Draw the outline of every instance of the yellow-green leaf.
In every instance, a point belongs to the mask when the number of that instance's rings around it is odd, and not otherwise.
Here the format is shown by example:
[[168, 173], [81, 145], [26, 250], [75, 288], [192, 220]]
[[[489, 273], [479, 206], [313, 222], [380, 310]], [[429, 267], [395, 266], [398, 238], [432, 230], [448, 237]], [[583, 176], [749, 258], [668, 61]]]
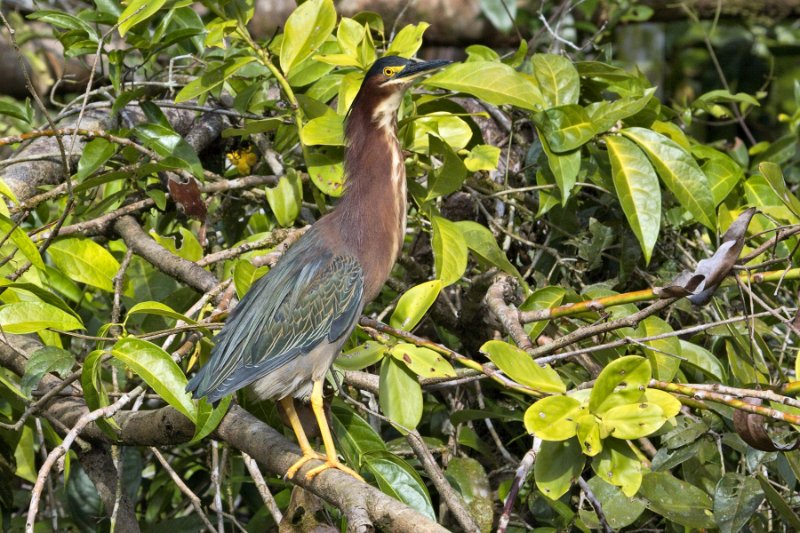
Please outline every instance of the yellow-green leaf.
[[447, 286], [460, 280], [466, 270], [468, 257], [468, 250], [466, 242], [456, 223], [441, 217], [433, 216], [431, 220], [433, 231], [432, 244], [434, 259], [434, 270], [436, 277], [442, 281], [443, 286]]
[[395, 328], [409, 331], [416, 326], [437, 298], [442, 286], [442, 280], [432, 280], [413, 287], [404, 293], [399, 300], [390, 320], [390, 325]]
[[48, 328], [66, 331], [81, 329], [85, 329], [82, 323], [75, 316], [47, 303], [36, 301], [21, 301], [0, 306], [0, 324], [3, 332], [10, 334], [24, 334], [38, 332]]
[[556, 371], [548, 365], [541, 366], [534, 361], [529, 354], [513, 345], [497, 340], [490, 340], [481, 346], [480, 351], [486, 354], [497, 367], [515, 381], [539, 391], [553, 393], [562, 393], [566, 391], [566, 386]]
[[421, 377], [428, 378], [438, 378], [455, 377], [456, 373], [451, 364], [440, 354], [427, 348], [419, 347], [409, 343], [399, 343], [390, 349], [390, 354], [396, 359], [403, 362], [412, 372]]
[[524, 424], [528, 432], [545, 441], [563, 441], [576, 435], [577, 429], [577, 419], [582, 413], [581, 402], [571, 397], [559, 395], [554, 395], [538, 400], [526, 410], [524, 417]]
[[543, 108], [543, 101], [538, 89], [531, 80], [509, 66], [498, 62], [478, 61], [468, 63], [454, 64], [424, 81], [424, 85], [470, 94], [495, 105], [513, 105], [522, 109], [535, 110]]
[[48, 249], [48, 253], [60, 271], [74, 281], [87, 284], [109, 292], [113, 292], [113, 285], [112, 280], [120, 268], [119, 264], [110, 252], [90, 239], [70, 238], [55, 241]]
[[293, 68], [311, 55], [325, 42], [332, 32], [336, 23], [336, 14], [332, 0], [308, 0], [297, 8], [286, 21], [284, 34], [280, 52], [280, 66], [285, 75], [290, 76]]

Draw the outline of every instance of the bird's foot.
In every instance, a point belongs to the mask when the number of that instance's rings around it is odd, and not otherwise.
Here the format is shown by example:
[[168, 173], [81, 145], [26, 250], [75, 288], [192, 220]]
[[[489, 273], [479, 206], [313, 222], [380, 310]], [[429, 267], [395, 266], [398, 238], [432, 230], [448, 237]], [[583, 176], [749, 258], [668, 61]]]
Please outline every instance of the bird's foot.
[[332, 459], [325, 457], [324, 460], [324, 464], [316, 467], [307, 472], [305, 475], [307, 481], [311, 480], [320, 473], [331, 468], [337, 469], [363, 482], [365, 480], [357, 472], [343, 464], [337, 459]]
[[318, 452], [314, 451], [313, 449], [309, 449], [304, 451], [303, 456], [288, 469], [285, 475], [285, 479], [292, 479], [299, 469], [308, 461], [313, 460], [327, 461], [327, 456]]

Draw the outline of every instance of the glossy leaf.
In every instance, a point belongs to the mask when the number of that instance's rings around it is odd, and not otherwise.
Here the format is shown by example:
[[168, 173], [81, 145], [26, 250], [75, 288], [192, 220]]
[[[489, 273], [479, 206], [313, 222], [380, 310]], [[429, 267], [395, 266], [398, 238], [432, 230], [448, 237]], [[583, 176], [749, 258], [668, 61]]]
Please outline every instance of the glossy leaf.
[[149, 314], [166, 317], [185, 322], [189, 324], [196, 324], [197, 322], [193, 319], [183, 314], [176, 311], [167, 305], [156, 301], [144, 301], [136, 304], [127, 311], [126, 322], [127, 322], [128, 317], [138, 314]]
[[589, 403], [589, 411], [596, 414], [600, 414], [617, 405], [635, 403], [639, 402], [645, 389], [651, 378], [651, 364], [647, 359], [637, 356], [626, 356], [615, 360], [606, 365], [597, 378], [591, 392]]
[[599, 477], [608, 483], [620, 487], [626, 496], [631, 497], [636, 494], [642, 483], [642, 465], [640, 461], [629, 447], [625, 441], [610, 438], [605, 440], [603, 450], [592, 460], [592, 468]]
[[195, 151], [184, 138], [171, 129], [159, 124], [146, 124], [140, 124], [135, 127], [134, 131], [143, 144], [163, 158], [160, 164], [189, 171], [198, 179], [202, 181], [204, 177], [203, 167]]
[[340, 401], [334, 401], [331, 405], [333, 432], [337, 440], [338, 448], [343, 454], [350, 465], [360, 465], [365, 454], [376, 451], [387, 450], [384, 441], [375, 431], [372, 426], [350, 407]]
[[368, 341], [352, 349], [342, 352], [335, 361], [336, 366], [348, 370], [360, 370], [374, 364], [383, 359], [386, 353], [387, 347], [384, 345], [375, 341]]
[[690, 528], [711, 528], [715, 527], [712, 511], [712, 500], [704, 491], [687, 482], [680, 480], [668, 472], [653, 472], [644, 476], [640, 492], [640, 496], [646, 500], [649, 509], [672, 521]]
[[588, 413], [576, 417], [577, 427], [576, 436], [579, 443], [584, 454], [590, 457], [594, 456], [601, 452], [603, 447], [602, 440], [606, 436], [596, 416]]
[[[566, 293], [565, 288], [554, 286], [548, 286], [536, 290], [528, 296], [524, 302], [519, 307], [520, 311], [541, 311], [560, 306]], [[524, 325], [524, 329], [531, 339], [535, 340], [547, 326], [551, 322], [544, 320], [532, 322]]]
[[500, 148], [495, 146], [481, 144], [473, 147], [464, 159], [464, 164], [470, 172], [487, 171], [497, 170], [501, 153]]
[[[31, 264], [40, 269], [46, 268], [38, 249], [27, 234], [9, 218], [6, 215], [0, 214], [0, 240], [4, 240], [7, 236], [16, 248]], [[0, 199], [0, 202], [5, 202], [5, 200]]]
[[646, 261], [649, 263], [658, 236], [661, 219], [661, 193], [655, 171], [645, 155], [636, 145], [624, 138], [617, 136], [607, 136], [606, 141], [611, 165], [613, 182], [622, 208], [630, 225], [640, 244]]
[[428, 181], [428, 189], [425, 199], [426, 202], [436, 198], [456, 191], [460, 189], [466, 177], [467, 171], [462, 160], [450, 146], [438, 138], [433, 136], [429, 136], [429, 140], [431, 152], [442, 156], [443, 161], [441, 166], [433, 170], [429, 176]]
[[539, 400], [529, 407], [525, 413], [524, 419], [525, 427], [528, 432], [545, 441], [563, 441], [576, 435], [577, 427], [577, 418], [581, 413], [582, 407], [579, 401], [571, 397], [559, 395], [553, 395]]
[[[557, 185], [561, 193], [561, 202], [562, 206], [566, 204], [576, 183], [581, 164], [581, 154], [580, 150], [576, 150], [566, 153], [556, 153], [551, 149], [547, 140], [540, 133], [540, 139], [543, 150], [547, 158], [548, 164]], [[537, 186], [538, 184], [539, 174], [537, 172]]]
[[460, 221], [455, 223], [462, 233], [468, 248], [480, 258], [503, 271], [522, 280], [522, 276], [510, 262], [498, 245], [493, 235], [489, 229], [479, 223], [471, 221]]
[[552, 369], [549, 365], [541, 366], [534, 361], [526, 352], [508, 343], [497, 340], [490, 340], [481, 346], [480, 351], [488, 356], [493, 363], [508, 376], [519, 383], [530, 387], [541, 392], [558, 393], [566, 392], [566, 386], [556, 371]]
[[96, 138], [85, 144], [79, 161], [75, 179], [79, 181], [83, 180], [100, 168], [116, 153], [117, 147], [114, 143], [102, 138]]
[[593, 138], [596, 132], [593, 122], [584, 108], [575, 104], [550, 108], [533, 116], [534, 122], [547, 139], [548, 146], [553, 152], [560, 153], [569, 152], [578, 148]]
[[135, 373], [140, 377], [163, 399], [171, 406], [178, 410], [193, 422], [197, 421], [197, 406], [191, 399], [190, 394], [185, 391], [187, 380], [180, 368], [164, 350], [152, 343], [131, 337], [127, 337], [119, 340], [110, 351], [113, 356], [124, 363]]
[[166, 0], [131, 0], [127, 5], [125, 9], [119, 16], [119, 23], [118, 30], [122, 38], [127, 32], [136, 25], [148, 19], [162, 8], [166, 4]]
[[764, 493], [761, 489], [759, 482], [754, 478], [733, 472], [727, 472], [719, 481], [716, 486], [713, 503], [714, 522], [722, 533], [735, 533], [741, 530], [749, 521], [764, 499]]
[[343, 117], [335, 113], [330, 112], [309, 121], [304, 125], [301, 133], [301, 137], [304, 144], [309, 145], [319, 145], [344, 146], [344, 126]]
[[52, 372], [57, 374], [62, 378], [66, 377], [76, 362], [75, 356], [70, 352], [63, 349], [50, 346], [45, 346], [32, 353], [25, 365], [25, 371], [20, 382], [20, 387], [24, 395], [30, 398], [32, 392], [38, 385], [45, 374]]
[[390, 325], [395, 328], [410, 331], [416, 326], [437, 298], [443, 283], [439, 280], [432, 280], [413, 287], [404, 293], [399, 300], [395, 309], [390, 319]]
[[417, 472], [403, 459], [386, 451], [370, 453], [364, 456], [364, 467], [371, 472], [375, 478], [381, 491], [406, 504], [431, 520], [436, 520], [429, 493], [423, 481]]
[[403, 429], [414, 430], [421, 419], [423, 410], [423, 400], [421, 388], [416, 376], [409, 370], [405, 364], [400, 363], [393, 357], [386, 357], [382, 362], [379, 383], [380, 389], [379, 402], [382, 412], [392, 421], [399, 425], [398, 430], [403, 431]]
[[418, 51], [422, 44], [424, 31], [431, 25], [426, 22], [421, 22], [417, 25], [412, 24], [404, 26], [396, 35], [387, 49], [385, 55], [394, 55], [406, 58], [410, 58]]
[[794, 215], [800, 217], [800, 201], [788, 188], [780, 166], [771, 162], [761, 162], [758, 167], [760, 172], [774, 192]]
[[637, 127], [623, 129], [621, 133], [636, 143], [647, 155], [661, 178], [679, 202], [683, 206], [693, 215], [695, 219], [710, 229], [715, 229], [716, 218], [714, 201], [708, 181], [692, 156], [674, 141], [654, 131]]
[[332, 0], [308, 0], [292, 12], [285, 24], [285, 29], [279, 57], [281, 69], [287, 76], [291, 75], [293, 69], [304, 60], [312, 55], [325, 42], [332, 32], [335, 26], [337, 17]]
[[534, 110], [543, 107], [543, 99], [537, 87], [523, 75], [503, 63], [485, 61], [454, 64], [424, 81], [424, 85], [441, 88], [472, 95], [493, 105], [512, 105], [523, 109]]
[[602, 100], [591, 104], [587, 106], [586, 110], [594, 126], [595, 130], [599, 133], [607, 131], [613, 127], [616, 123], [625, 119], [642, 111], [652, 98], [656, 88], [650, 88], [645, 91], [643, 96], [639, 97], [624, 97], [614, 101], [610, 101]]
[[[590, 479], [588, 483], [590, 489], [599, 502], [608, 523], [614, 531], [619, 531], [635, 522], [647, 507], [639, 498], [625, 496], [619, 488], [602, 481], [599, 477], [595, 476]], [[580, 509], [579, 514], [585, 525], [592, 529], [602, 529], [593, 510]]]
[[322, 149], [320, 150], [310, 151], [306, 155], [306, 163], [309, 175], [314, 184], [320, 191], [329, 196], [340, 197], [344, 190], [344, 173], [341, 149]]
[[432, 241], [434, 260], [434, 270], [436, 277], [442, 281], [443, 287], [459, 281], [466, 271], [468, 256], [468, 250], [466, 242], [456, 223], [441, 217], [433, 216], [431, 220], [433, 232]]
[[389, 353], [396, 359], [403, 362], [414, 374], [424, 378], [438, 378], [455, 377], [456, 373], [449, 361], [445, 359], [442, 355], [432, 350], [407, 343], [399, 343], [390, 349]]
[[[643, 349], [644, 353], [651, 363], [653, 370], [653, 376], [657, 379], [664, 381], [671, 381], [679, 369], [682, 356], [681, 351], [681, 345], [676, 335], [657, 340], [645, 341], [646, 345], [653, 348], [653, 350]], [[635, 337], [648, 337], [670, 333], [674, 330], [665, 320], [655, 316], [650, 316], [643, 320], [636, 329]]]
[[532, 58], [533, 73], [537, 80], [542, 96], [547, 108], [551, 107], [578, 103], [580, 88], [580, 81], [578, 73], [570, 60], [562, 56], [551, 54], [535, 54]]
[[203, 72], [199, 77], [193, 79], [182, 88], [174, 98], [177, 103], [193, 100], [208, 92], [220, 87], [224, 82], [232, 77], [245, 66], [256, 60], [255, 56], [244, 56], [229, 59], [220, 65]]
[[704, 348], [697, 345], [680, 339], [681, 355], [690, 364], [698, 368], [714, 380], [720, 382], [725, 382], [726, 371], [724, 367], [716, 356]]
[[112, 281], [121, 266], [107, 249], [90, 239], [70, 238], [55, 241], [48, 249], [48, 253], [60, 271], [74, 281], [86, 284], [110, 292], [114, 290]]
[[678, 415], [682, 404], [675, 396], [666, 392], [657, 389], [647, 388], [644, 395], [644, 401], [649, 404], [656, 405], [660, 407], [665, 418], [669, 419]]
[[602, 420], [605, 431], [613, 437], [621, 439], [637, 439], [649, 435], [661, 427], [667, 420], [660, 406], [648, 403], [633, 403], [615, 406], [603, 413]]
[[38, 301], [21, 301], [0, 306], [0, 324], [2, 324], [2, 331], [8, 334], [20, 334], [35, 333], [47, 329], [52, 329], [66, 331], [85, 329], [81, 321], [72, 314], [66, 312], [52, 305]]
[[537, 488], [546, 496], [552, 500], [556, 500], [565, 494], [580, 475], [585, 463], [585, 459], [575, 438], [561, 442], [543, 442], [537, 455], [534, 467], [534, 476]]
[[287, 175], [279, 177], [278, 184], [274, 187], [268, 187], [264, 189], [265, 195], [271, 210], [280, 225], [284, 227], [291, 226], [300, 213], [303, 199], [302, 184], [299, 177], [296, 172], [287, 172]]
[[198, 405], [195, 433], [190, 443], [195, 443], [200, 441], [213, 432], [218, 426], [227, 413], [230, 404], [233, 399], [233, 395], [229, 395], [221, 399], [217, 406], [215, 407], [208, 403], [205, 398], [199, 400]]

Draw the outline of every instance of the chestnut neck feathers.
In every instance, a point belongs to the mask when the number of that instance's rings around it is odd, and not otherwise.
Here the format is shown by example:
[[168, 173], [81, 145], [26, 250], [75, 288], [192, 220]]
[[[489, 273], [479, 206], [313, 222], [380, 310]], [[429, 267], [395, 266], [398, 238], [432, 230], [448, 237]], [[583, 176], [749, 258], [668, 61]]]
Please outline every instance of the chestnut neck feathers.
[[346, 122], [344, 168], [346, 179], [344, 196], [331, 216], [346, 249], [359, 258], [364, 272], [365, 284], [365, 299], [368, 301], [375, 297], [386, 280], [401, 249], [405, 227], [406, 205], [406, 180], [403, 154], [396, 135], [396, 114], [403, 97], [403, 88], [382, 86], [369, 78], [362, 87], [352, 105]]

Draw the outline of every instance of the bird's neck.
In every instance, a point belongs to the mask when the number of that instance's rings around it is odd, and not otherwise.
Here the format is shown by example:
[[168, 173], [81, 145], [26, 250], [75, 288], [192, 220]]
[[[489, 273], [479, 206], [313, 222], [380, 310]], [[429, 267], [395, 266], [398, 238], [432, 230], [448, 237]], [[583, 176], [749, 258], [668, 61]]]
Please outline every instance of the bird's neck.
[[389, 275], [402, 247], [406, 220], [406, 178], [403, 153], [396, 135], [396, 110], [388, 107], [387, 114], [367, 114], [356, 105], [348, 118], [346, 136], [348, 140], [344, 156], [344, 168], [346, 179], [344, 196], [337, 207], [335, 214], [343, 230], [342, 237], [349, 249], [358, 256], [364, 269], [367, 292], [370, 299], [375, 296]]

